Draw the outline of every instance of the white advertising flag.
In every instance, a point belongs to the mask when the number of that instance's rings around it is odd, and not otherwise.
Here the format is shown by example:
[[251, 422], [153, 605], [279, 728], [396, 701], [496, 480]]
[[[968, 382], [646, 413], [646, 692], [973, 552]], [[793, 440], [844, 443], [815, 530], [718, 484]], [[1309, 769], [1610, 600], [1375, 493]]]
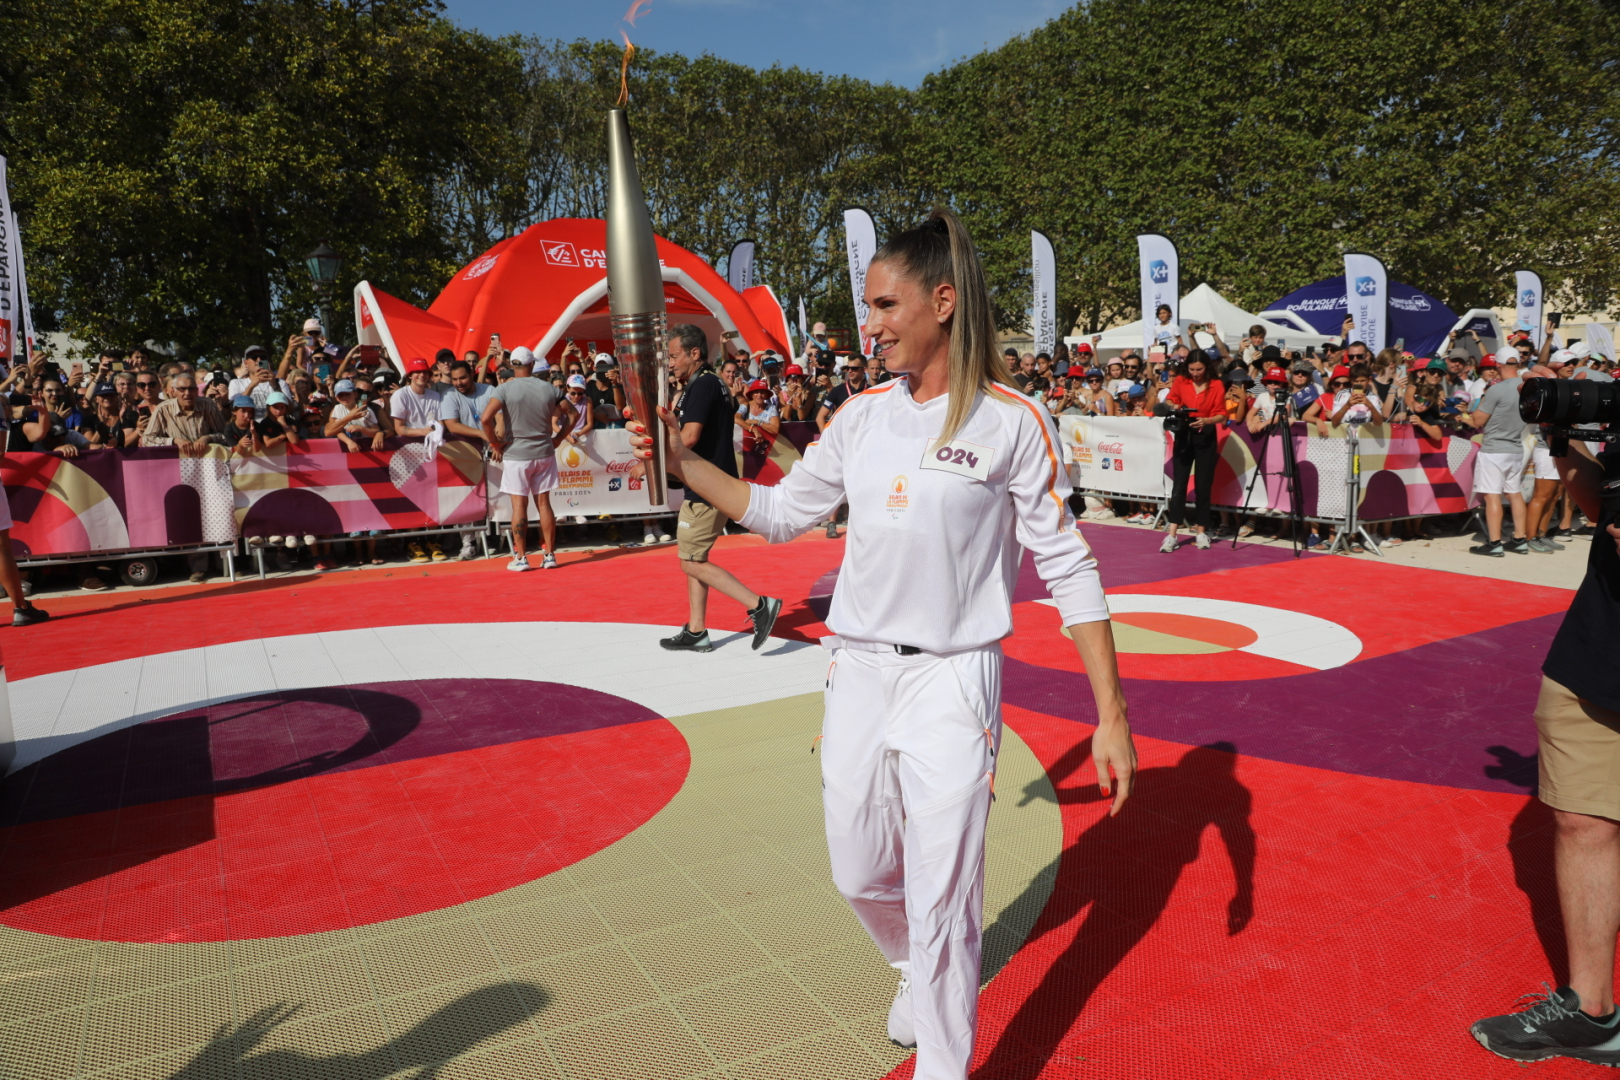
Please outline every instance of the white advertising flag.
[[17, 282], [15, 258], [16, 248], [5, 158], [0, 155], [0, 232], [5, 233], [0, 238], [0, 359], [9, 362], [22, 354], [15, 338], [19, 330]]
[[[1158, 345], [1168, 351], [1175, 335], [1179, 334], [1179, 258], [1174, 242], [1161, 234], [1152, 233], [1137, 235], [1139, 251], [1144, 354]], [[1169, 305], [1170, 319], [1162, 328], [1156, 314], [1159, 305]]]
[[1360, 340], [1374, 356], [1387, 346], [1389, 290], [1387, 272], [1383, 263], [1376, 257], [1361, 253], [1345, 253], [1344, 258], [1347, 306], [1354, 326], [1344, 344]]
[[1033, 294], [1032, 323], [1036, 351], [1051, 354], [1055, 349], [1057, 340], [1056, 323], [1056, 273], [1054, 248], [1049, 238], [1039, 231], [1032, 231], [1032, 272]]
[[1542, 343], [1544, 322], [1544, 292], [1541, 278], [1536, 272], [1518, 269], [1515, 273], [1516, 293], [1515, 301], [1516, 313], [1516, 329], [1524, 329], [1527, 323], [1532, 335], [1532, 339], [1538, 349]]
[[866, 210], [857, 207], [844, 210], [844, 218], [850, 279], [859, 336], [862, 343], [861, 351], [866, 354], [865, 327], [870, 312], [864, 298], [865, 279], [876, 247], [875, 225], [871, 216]]
[[1586, 326], [1586, 340], [1593, 352], [1597, 353], [1607, 359], [1615, 359], [1615, 347], [1612, 335], [1607, 328], [1596, 322], [1588, 322]]
[[801, 347], [807, 352], [811, 339], [804, 300], [801, 295], [798, 301], [798, 323], [801, 340]]
[[26, 358], [36, 350], [35, 330], [32, 321], [28, 297], [20, 231], [14, 211], [10, 219], [13, 250], [13, 261], [16, 285], [22, 349], [18, 350], [18, 356]]
[[740, 293], [754, 286], [754, 270], [755, 240], [746, 239], [736, 243], [731, 251], [728, 261], [728, 281], [732, 288]]

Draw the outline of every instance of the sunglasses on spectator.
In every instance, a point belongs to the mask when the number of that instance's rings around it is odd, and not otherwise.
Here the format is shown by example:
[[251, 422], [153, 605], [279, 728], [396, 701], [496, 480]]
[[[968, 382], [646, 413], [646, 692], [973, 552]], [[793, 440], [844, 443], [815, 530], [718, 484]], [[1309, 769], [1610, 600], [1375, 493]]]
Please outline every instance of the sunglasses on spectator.
[[160, 385], [158, 381], [154, 380], [140, 380], [142, 381], [137, 381], [135, 385], [140, 388], [145, 388], [156, 387]]
[[1341, 388], [1351, 386], [1351, 380], [1340, 378], [1332, 381], [1331, 385], [1335, 387], [1339, 387]]

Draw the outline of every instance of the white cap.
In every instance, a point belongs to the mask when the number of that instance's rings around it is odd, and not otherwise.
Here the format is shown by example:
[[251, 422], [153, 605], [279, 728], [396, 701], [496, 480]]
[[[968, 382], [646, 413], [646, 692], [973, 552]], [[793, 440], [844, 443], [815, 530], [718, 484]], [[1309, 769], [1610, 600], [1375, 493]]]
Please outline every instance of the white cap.
[[1501, 350], [1496, 354], [1495, 359], [1499, 365], [1505, 365], [1509, 363], [1516, 365], [1521, 364], [1521, 360], [1518, 350], [1512, 347], [1508, 347]]
[[611, 367], [614, 363], [614, 358], [611, 354], [604, 352], [600, 352], [595, 355], [594, 360], [594, 364], [606, 364]]
[[576, 374], [569, 377], [566, 384], [569, 388], [586, 389], [586, 381], [581, 374]]
[[543, 357], [536, 360], [535, 367], [535, 372], [547, 372], [551, 370], [551, 365]]
[[318, 318], [307, 318], [303, 325], [303, 332], [306, 334], [322, 332], [322, 325]]
[[510, 361], [513, 366], [533, 366], [536, 362], [535, 354], [529, 347], [519, 346], [511, 350]]
[[1591, 346], [1588, 342], [1580, 341], [1570, 345], [1567, 351], [1572, 359], [1584, 359], [1592, 354]]
[[1565, 364], [1573, 361], [1576, 357], [1575, 353], [1570, 348], [1556, 350], [1549, 358], [1549, 363], [1560, 364]]

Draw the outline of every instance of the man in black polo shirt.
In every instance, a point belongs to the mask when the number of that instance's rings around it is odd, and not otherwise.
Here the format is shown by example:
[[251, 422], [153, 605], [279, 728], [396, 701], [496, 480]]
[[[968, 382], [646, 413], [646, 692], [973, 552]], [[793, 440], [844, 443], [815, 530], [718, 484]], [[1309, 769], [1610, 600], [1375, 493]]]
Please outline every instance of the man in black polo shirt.
[[1563, 1056], [1603, 1065], [1620, 1067], [1620, 1015], [1615, 1006], [1614, 979], [1617, 937], [1620, 932], [1620, 666], [1615, 663], [1620, 634], [1620, 453], [1604, 453], [1600, 463], [1575, 449], [1557, 463], [1572, 496], [1595, 525], [1586, 575], [1547, 653], [1535, 716], [1539, 738], [1537, 797], [1554, 811], [1553, 862], [1567, 952], [1568, 982], [1516, 1012], [1479, 1020], [1470, 1029], [1478, 1042], [1500, 1056], [1525, 1062]]
[[[712, 647], [706, 627], [706, 606], [711, 586], [745, 606], [753, 626], [752, 648], [758, 650], [768, 638], [783, 601], [755, 594], [729, 572], [709, 562], [710, 551], [729, 519], [688, 488], [679, 516], [677, 534], [679, 563], [687, 578], [690, 609], [689, 620], [674, 636], [659, 641], [664, 649], [709, 652]], [[722, 381], [708, 366], [708, 349], [705, 331], [689, 323], [670, 326], [667, 344], [671, 373], [687, 384], [676, 405], [683, 444], [730, 476], [738, 476], [733, 440], [735, 403]]]

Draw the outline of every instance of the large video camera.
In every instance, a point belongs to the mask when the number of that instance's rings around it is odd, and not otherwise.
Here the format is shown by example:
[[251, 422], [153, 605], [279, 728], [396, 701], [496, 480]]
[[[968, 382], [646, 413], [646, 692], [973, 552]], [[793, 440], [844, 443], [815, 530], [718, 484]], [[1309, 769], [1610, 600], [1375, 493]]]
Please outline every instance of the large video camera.
[[1163, 414], [1165, 432], [1173, 436], [1179, 436], [1192, 430], [1191, 423], [1195, 416], [1195, 410], [1188, 408], [1173, 408]]
[[1520, 417], [1527, 423], [1546, 425], [1549, 448], [1554, 457], [1566, 456], [1569, 439], [1613, 445], [1620, 442], [1620, 432], [1600, 430], [1579, 425], [1620, 425], [1620, 383], [1538, 377], [1524, 380], [1520, 390]]

